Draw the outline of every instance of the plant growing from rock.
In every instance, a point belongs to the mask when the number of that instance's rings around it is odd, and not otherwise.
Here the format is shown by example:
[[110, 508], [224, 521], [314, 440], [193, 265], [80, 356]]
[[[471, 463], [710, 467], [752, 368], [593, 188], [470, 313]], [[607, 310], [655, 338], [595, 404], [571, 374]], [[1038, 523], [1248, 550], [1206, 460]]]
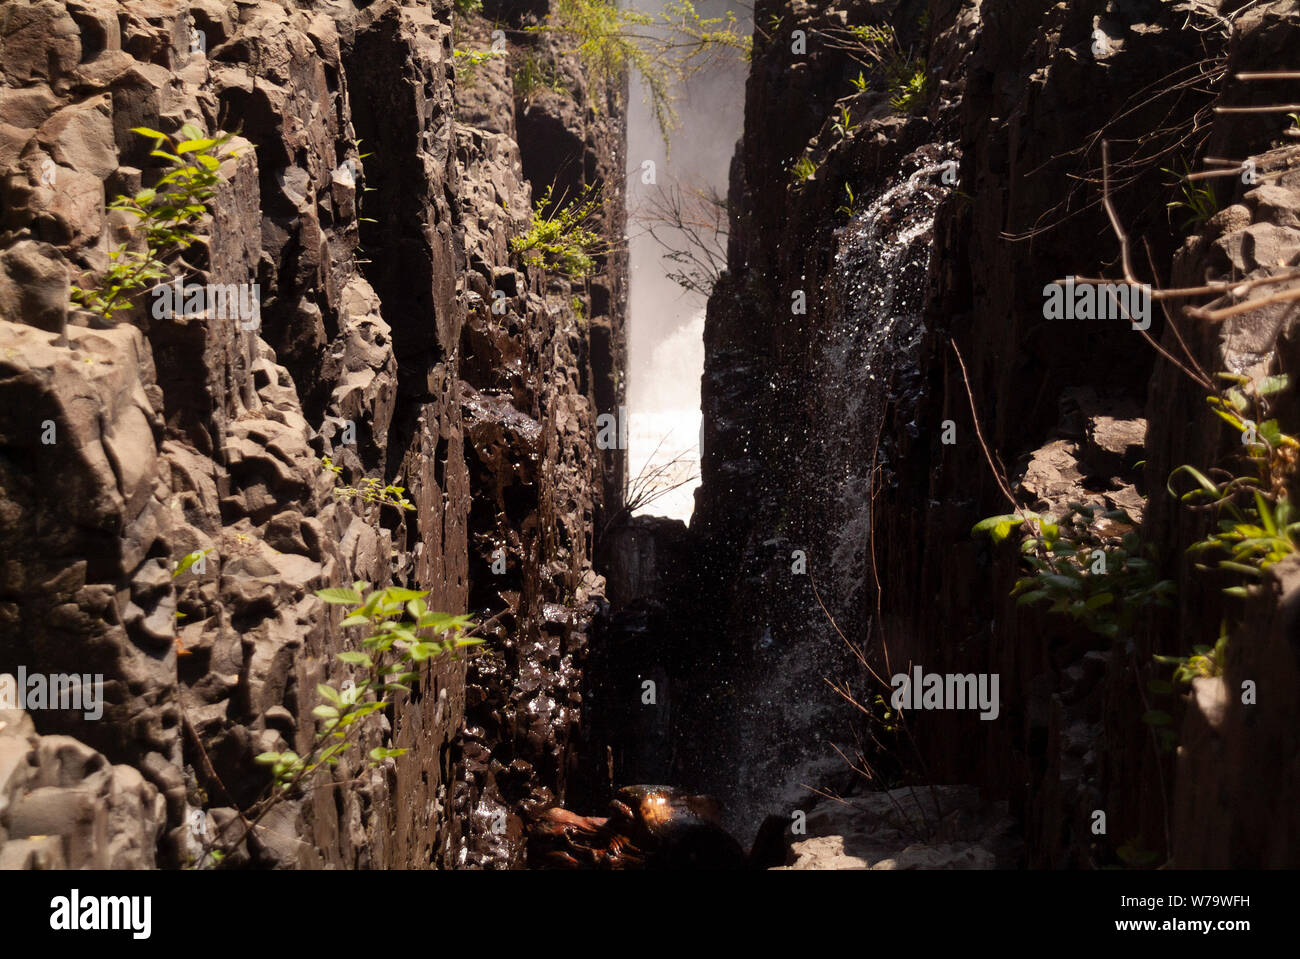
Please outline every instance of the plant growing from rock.
[[[1172, 678], [1175, 683], [1190, 684], [1195, 678], [1212, 678], [1222, 675], [1225, 664], [1228, 638], [1226, 629], [1222, 629], [1218, 640], [1213, 648], [1206, 645], [1194, 645], [1192, 654], [1183, 657], [1158, 655], [1153, 657], [1156, 662], [1175, 667]], [[1152, 691], [1165, 691], [1159, 686]]]
[[478, 66], [493, 59], [504, 56], [503, 52], [493, 51], [479, 51], [456, 48], [453, 51], [453, 58], [455, 65], [455, 74], [457, 82], [469, 87], [476, 76]]
[[512, 73], [513, 92], [516, 99], [525, 106], [529, 105], [541, 90], [548, 89], [565, 95], [570, 92], [558, 75], [553, 65], [545, 62], [534, 53], [530, 52], [521, 59]]
[[673, 90], [677, 85], [721, 53], [730, 50], [748, 59], [752, 40], [731, 10], [718, 17], [701, 17], [691, 0], [669, 0], [657, 15], [620, 7], [616, 0], [556, 0], [545, 24], [528, 29], [565, 35], [577, 41], [577, 51], [590, 76], [610, 86], [617, 84], [629, 69], [634, 69], [641, 77], [651, 109], [664, 138], [677, 124]]
[[[417, 507], [404, 496], [405, 487], [384, 483], [382, 479], [374, 477], [363, 477], [359, 487], [343, 486], [335, 488], [332, 492], [335, 497], [344, 498], [358, 498], [367, 503], [376, 503], [382, 506], [386, 505], [402, 510], [414, 511]], [[322, 457], [323, 466], [338, 476], [342, 473], [342, 467], [336, 466], [330, 457]]]
[[[1290, 501], [1289, 491], [1300, 457], [1300, 441], [1281, 430], [1276, 418], [1267, 418], [1273, 398], [1290, 387], [1288, 376], [1272, 376], [1257, 382], [1236, 374], [1218, 374], [1233, 384], [1220, 395], [1206, 397], [1213, 411], [1243, 438], [1239, 469], [1212, 468], [1204, 472], [1186, 463], [1171, 473], [1168, 490], [1190, 508], [1213, 512], [1217, 529], [1188, 549], [1189, 555], [1226, 554], [1216, 563], [1219, 569], [1259, 579], [1268, 567], [1300, 550], [1300, 519]], [[1174, 479], [1184, 473], [1196, 485], [1180, 495], [1173, 490]], [[1233, 586], [1224, 591], [1230, 595], [1245, 597], [1246, 586]]]
[[[362, 627], [371, 634], [361, 639], [361, 650], [339, 653], [337, 659], [362, 670], [362, 680], [345, 682], [340, 688], [322, 683], [316, 689], [324, 701], [312, 711], [320, 723], [311, 751], [302, 758], [292, 751], [262, 753], [255, 760], [271, 767], [275, 790], [271, 796], [282, 796], [321, 766], [335, 766], [352, 744], [362, 719], [391, 705], [388, 695], [398, 691], [411, 692], [407, 684], [418, 679], [418, 665], [438, 656], [454, 654], [455, 650], [483, 642], [463, 635], [472, 625], [472, 617], [430, 611], [424, 598], [428, 592], [394, 587], [362, 594], [369, 584], [358, 582], [351, 587], [316, 590], [316, 595], [327, 603], [352, 607], [340, 627]], [[367, 755], [372, 767], [407, 750], [375, 747]]]
[[553, 186], [548, 186], [535, 204], [529, 229], [509, 242], [510, 251], [520, 255], [524, 264], [572, 279], [589, 275], [595, 271], [595, 257], [606, 250], [605, 240], [590, 227], [590, 223], [603, 206], [598, 185], [587, 185], [577, 196], [565, 203], [552, 202]]
[[815, 175], [817, 171], [817, 165], [808, 155], [801, 155], [794, 163], [791, 168], [791, 171], [794, 176], [797, 183], [802, 184], [812, 179]]
[[1048, 612], [1065, 615], [1097, 634], [1113, 639], [1131, 634], [1144, 610], [1154, 606], [1167, 606], [1175, 589], [1173, 581], [1158, 579], [1151, 547], [1142, 543], [1130, 517], [1122, 510], [1101, 511], [1098, 506], [1071, 502], [1059, 521], [1036, 513], [1007, 514], [988, 518], [975, 525], [972, 534], [988, 534], [994, 543], [1005, 541], [1018, 526], [1028, 533], [1021, 542], [1022, 561], [1032, 571], [1018, 579], [1012, 591], [1018, 606], [1049, 602]]
[[[274, 807], [289, 797], [323, 767], [335, 767], [363, 734], [366, 718], [391, 706], [394, 693], [411, 691], [409, 684], [418, 679], [421, 664], [483, 642], [466, 634], [473, 626], [472, 617], [431, 611], [424, 600], [428, 592], [395, 587], [366, 592], [370, 584], [358, 581], [350, 587], [317, 590], [315, 594], [327, 604], [348, 606], [347, 616], [338, 624], [344, 628], [360, 627], [365, 634], [358, 649], [339, 653], [337, 659], [360, 670], [360, 676], [336, 687], [322, 682], [316, 689], [323, 702], [312, 711], [319, 724], [309, 751], [303, 756], [291, 750], [260, 753], [254, 761], [270, 768], [272, 779], [269, 793], [249, 810], [239, 813], [244, 829], [233, 841], [214, 836], [207, 851], [211, 862], [217, 865], [253, 831]], [[407, 752], [403, 748], [373, 747], [366, 755], [370, 769]]]
[[851, 136], [861, 125], [861, 123], [856, 124], [852, 123], [850, 111], [846, 105], [840, 105], [839, 110], [832, 124], [833, 131], [839, 138], [843, 139]]
[[1181, 162], [1184, 170], [1180, 173], [1168, 168], [1160, 168], [1165, 172], [1176, 178], [1176, 184], [1182, 195], [1182, 199], [1172, 201], [1166, 204], [1169, 210], [1181, 209], [1187, 211], [1187, 215], [1180, 227], [1184, 230], [1203, 223], [1219, 211], [1219, 204], [1213, 189], [1208, 185], [1200, 186], [1190, 178], [1192, 172], [1185, 160]]
[[121, 196], [108, 205], [111, 210], [124, 210], [137, 218], [143, 228], [146, 250], [133, 251], [124, 242], [109, 253], [110, 266], [91, 287], [72, 286], [70, 299], [81, 307], [111, 320], [116, 311], [130, 306], [133, 295], [167, 276], [165, 259], [190, 247], [197, 238], [194, 228], [204, 216], [218, 184], [220, 163], [234, 154], [222, 153], [222, 147], [233, 137], [229, 133], [208, 139], [196, 126], [184, 124], [177, 139], [147, 127], [132, 128], [132, 132], [156, 141], [150, 155], [167, 161], [168, 169], [155, 185], [132, 196]]
[[[915, 55], [913, 51], [902, 47], [893, 27], [887, 24], [853, 26], [840, 30], [827, 31], [827, 36], [833, 46], [845, 50], [859, 62], [871, 69], [883, 80], [884, 89], [890, 94], [890, 104], [896, 112], [908, 114], [929, 99], [930, 81], [925, 59]], [[857, 92], [864, 92], [869, 86], [869, 78], [861, 71], [853, 83]]]
[[846, 202], [837, 207], [836, 213], [846, 215], [851, 218], [857, 216], [860, 211], [860, 199], [854, 193], [848, 183], [844, 183], [844, 189]]
[[927, 101], [929, 93], [929, 77], [924, 59], [917, 61], [910, 70], [897, 78], [890, 99], [891, 106], [899, 113], [908, 114]]

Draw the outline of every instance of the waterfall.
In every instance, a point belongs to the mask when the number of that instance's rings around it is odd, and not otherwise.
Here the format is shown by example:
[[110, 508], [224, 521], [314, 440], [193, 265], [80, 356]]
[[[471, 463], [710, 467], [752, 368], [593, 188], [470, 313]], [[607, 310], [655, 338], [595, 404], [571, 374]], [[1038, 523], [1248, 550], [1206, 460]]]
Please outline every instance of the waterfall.
[[881, 466], [876, 441], [894, 373], [911, 365], [924, 330], [922, 312], [935, 212], [948, 187], [941, 182], [949, 161], [931, 161], [880, 193], [841, 232], [835, 258], [831, 296], [838, 314], [823, 343], [816, 374], [821, 430], [817, 437], [824, 468], [827, 507], [824, 529], [831, 544], [823, 597], [844, 627], [861, 625], [859, 611], [870, 576], [872, 465]]
[[[803, 462], [818, 465], [787, 494], [803, 512], [809, 566], [824, 604], [849, 639], [863, 642], [868, 620], [873, 455], [894, 372], [911, 367], [924, 330], [923, 308], [935, 213], [948, 188], [941, 180], [951, 146], [931, 145], [908, 157], [918, 168], [878, 194], [837, 233], [833, 266], [826, 289], [825, 334], [813, 367], [816, 389]], [[843, 701], [825, 682], [858, 675], [804, 576], [791, 576], [788, 564], [764, 576], [763, 589], [781, 598], [761, 600], [786, 624], [760, 623], [749, 640], [754, 653], [749, 673], [736, 683], [738, 729], [734, 731], [734, 785], [727, 789], [728, 824], [740, 834], [753, 830], [766, 814], [808, 807], [809, 789], [846, 772], [846, 764], [830, 744], [847, 745], [852, 718]], [[795, 541], [782, 538], [763, 544], [787, 556]]]

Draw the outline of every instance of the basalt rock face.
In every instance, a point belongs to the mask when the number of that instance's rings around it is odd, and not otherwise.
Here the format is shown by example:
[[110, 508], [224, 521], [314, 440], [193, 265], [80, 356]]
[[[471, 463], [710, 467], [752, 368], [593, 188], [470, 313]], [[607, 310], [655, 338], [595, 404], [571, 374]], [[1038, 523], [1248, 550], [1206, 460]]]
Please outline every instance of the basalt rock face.
[[[1295, 148], [1280, 149], [1282, 121], [1211, 113], [1213, 104], [1293, 103], [1295, 86], [1236, 83], [1236, 71], [1282, 69], [1297, 23], [1289, 4], [1211, 11], [1214, 4], [966, 3], [864, 3], [820, 11], [799, 3], [759, 3], [755, 22], [773, 26], [757, 44], [747, 92], [745, 133], [732, 162], [729, 268], [712, 294], [706, 325], [703, 475], [691, 528], [695, 556], [686, 621], [699, 622], [672, 655], [674, 741], [683, 785], [744, 803], [763, 779], [764, 801], [737, 829], [807, 805], [810, 778], [843, 789], [830, 739], [855, 756], [850, 728], [862, 715], [816, 687], [827, 676], [878, 716], [874, 727], [887, 748], [866, 751], [880, 780], [923, 767], [930, 782], [976, 784], [1008, 807], [1024, 829], [1024, 865], [1288, 865], [1295, 862], [1295, 646], [1291, 631], [1291, 575], [1280, 566], [1242, 614], [1183, 553], [1209, 526], [1165, 493], [1167, 477], [1181, 463], [1216, 465], [1234, 444], [1205, 406], [1206, 389], [1160, 356], [1127, 319], [1046, 320], [1043, 287], [1068, 276], [1120, 276], [1119, 245], [1100, 204], [1102, 139], [1110, 140], [1114, 205], [1139, 279], [1187, 287], [1296, 265]], [[1127, 513], [1177, 591], [1176, 609], [1147, 609], [1134, 633], [1112, 639], [1007, 596], [1022, 571], [1015, 548], [970, 534], [979, 519], [1013, 510], [993, 474], [998, 469], [1016, 506], [1059, 516], [1071, 501]], [[1182, 313], [1182, 301], [1152, 303], [1150, 336], [1187, 366], [1179, 335], [1205, 370], [1257, 374], [1292, 370], [1294, 300], [1218, 325]], [[892, 22], [902, 43], [925, 56], [932, 77], [923, 102], [910, 110], [851, 83], [859, 68], [826, 36], [849, 25]], [[967, 710], [913, 710], [906, 720], [917, 745], [881, 732], [890, 676], [918, 663], [928, 672], [999, 674], [1001, 707], [995, 720]], [[1269, 178], [1220, 180], [1218, 215], [1185, 229], [1170, 223], [1168, 168], [1183, 158], [1252, 156]], [[1224, 675], [1166, 692], [1171, 667], [1151, 660], [1214, 642], [1224, 614], [1232, 631]], [[843, 637], [863, 648], [885, 685], [842, 657]], [[745, 755], [765, 767], [751, 782], [729, 773]], [[1254, 705], [1241, 702], [1246, 679], [1261, 691]], [[1156, 733], [1181, 726], [1179, 747]], [[796, 29], [806, 32], [806, 50], [792, 50]], [[1252, 795], [1247, 768], [1262, 770]]]
[[[520, 809], [562, 798], [582, 715], [578, 689], [589, 622], [603, 607], [604, 581], [592, 571], [592, 525], [621, 485], [622, 462], [595, 448], [595, 416], [620, 402], [626, 263], [611, 253], [590, 282], [572, 286], [522, 267], [507, 242], [528, 227], [532, 195], [547, 187], [524, 172], [568, 165], [607, 188], [604, 236], [622, 237], [622, 91], [586, 82], [575, 59], [548, 40], [539, 49], [574, 75], [568, 99], [530, 107], [569, 133], [542, 146], [520, 144], [508, 57], [481, 64], [476, 84], [458, 70], [453, 48], [486, 49], [491, 25], [438, 2], [223, 2], [219, 0], [46, 0], [8, 4], [0, 12], [0, 597], [0, 672], [103, 674], [103, 718], [50, 709], [0, 715], [0, 857], [6, 865], [177, 866], [195, 862], [212, 836], [241, 834], [237, 810], [257, 800], [269, 782], [257, 753], [311, 748], [318, 683], [348, 678], [336, 656], [359, 639], [313, 591], [358, 581], [428, 590], [431, 608], [493, 619], [473, 661], [437, 661], [318, 787], [279, 805], [226, 861], [288, 867], [514, 866], [523, 863]], [[257, 317], [153, 310], [149, 293], [108, 323], [69, 304], [69, 284], [91, 284], [118, 243], [133, 243], [130, 218], [104, 206], [161, 175], [139, 125], [172, 134], [184, 123], [237, 133], [198, 242], [171, 265], [183, 284], [257, 288]], [[366, 476], [405, 487], [410, 511], [334, 492]], [[409, 750], [372, 770], [360, 758], [375, 745]], [[45, 816], [30, 815], [41, 789], [64, 790]], [[175, 576], [179, 561], [198, 550], [204, 558]]]

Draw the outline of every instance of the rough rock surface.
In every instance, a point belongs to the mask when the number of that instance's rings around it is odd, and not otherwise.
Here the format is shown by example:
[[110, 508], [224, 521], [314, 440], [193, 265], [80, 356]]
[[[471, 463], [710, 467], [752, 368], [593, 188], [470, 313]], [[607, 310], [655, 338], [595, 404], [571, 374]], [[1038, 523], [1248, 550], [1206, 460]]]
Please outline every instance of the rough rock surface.
[[[742, 804], [766, 790], [766, 805], [749, 812], [748, 829], [768, 812], [790, 817], [781, 794], [851, 739], [862, 715], [826, 690], [825, 677], [845, 681], [865, 705], [881, 688], [849, 657], [836, 659], [842, 635], [865, 648], [874, 665], [922, 664], [927, 671], [1000, 675], [1000, 714], [993, 722], [956, 710], [912, 712], [907, 721], [920, 753], [905, 740], [871, 756], [882, 779], [923, 767], [933, 781], [977, 784], [1024, 824], [1024, 863], [1033, 866], [1295, 864], [1295, 642], [1289, 641], [1290, 574], [1280, 568], [1244, 610], [1232, 609], [1184, 551], [1207, 526], [1163, 491], [1178, 464], [1215, 465], [1235, 444], [1204, 403], [1207, 390], [1163, 358], [1127, 321], [1046, 319], [1043, 287], [1067, 276], [1118, 276], [1119, 246], [1099, 202], [1102, 139], [1112, 140], [1115, 210], [1129, 235], [1138, 278], [1179, 286], [1238, 280], [1295, 266], [1299, 172], [1277, 115], [1213, 115], [1211, 106], [1286, 102], [1293, 89], [1233, 81], [1236, 71], [1277, 69], [1298, 29], [1292, 4], [1204, 4], [1022, 4], [1015, 0], [891, 2], [819, 9], [772, 0], [754, 10], [769, 35], [757, 42], [747, 92], [745, 132], [732, 161], [729, 267], [711, 296], [706, 324], [702, 477], [688, 548], [695, 558], [665, 619], [687, 627], [660, 640], [673, 705], [664, 738], [677, 783]], [[1111, 639], [1008, 597], [1021, 568], [1016, 550], [970, 534], [979, 519], [1011, 509], [989, 464], [1003, 470], [1016, 507], [1059, 513], [1071, 500], [1127, 511], [1178, 590], [1177, 608], [1148, 614], [1130, 637]], [[1296, 373], [1294, 299], [1217, 324], [1153, 303], [1150, 334], [1170, 356], [1185, 357], [1178, 335], [1206, 371]], [[933, 82], [923, 103], [903, 116], [878, 92], [853, 92], [858, 68], [826, 32], [889, 18], [903, 45], [924, 52]], [[1259, 181], [1220, 180], [1216, 214], [1183, 230], [1170, 220], [1168, 162], [1182, 156], [1254, 157]], [[1188, 691], [1154, 692], [1172, 669], [1153, 660], [1214, 643], [1222, 616], [1236, 625], [1223, 678]], [[1181, 731], [1177, 751], [1163, 746], [1145, 717], [1165, 713]], [[1286, 429], [1298, 424], [1289, 393], [1276, 411]], [[1259, 684], [1257, 703], [1241, 703], [1243, 680]], [[786, 42], [796, 27], [808, 33], [805, 54]], [[1094, 833], [1095, 812], [1106, 813], [1106, 833]], [[1258, 770], [1251, 790], [1243, 756]]]
[[[548, 38], [540, 49], [576, 76], [569, 101], [517, 107], [506, 62], [490, 62], [470, 98], [452, 48], [486, 46], [491, 23], [442, 1], [18, 0], [0, 11], [0, 669], [103, 674], [105, 710], [100, 722], [40, 709], [0, 738], [25, 773], [6, 772], [0, 855], [6, 865], [183, 865], [197, 861], [203, 842], [261, 796], [269, 779], [256, 754], [311, 746], [317, 683], [347, 678], [335, 655], [358, 640], [312, 592], [357, 580], [428, 590], [430, 607], [493, 619], [481, 657], [435, 663], [362, 742], [410, 750], [374, 770], [346, 758], [331, 774], [358, 787], [314, 789], [278, 808], [227, 863], [364, 867], [522, 864], [518, 807], [562, 796], [582, 715], [578, 692], [587, 623], [603, 603], [603, 580], [592, 571], [591, 523], [621, 488], [621, 460], [594, 448], [595, 412], [617, 406], [625, 302], [622, 254], [605, 257], [594, 279], [570, 287], [521, 266], [506, 244], [528, 225], [532, 196], [550, 183], [527, 173], [565, 167], [607, 187], [606, 237], [622, 237], [622, 91], [587, 84], [575, 59]], [[156, 318], [146, 295], [108, 324], [70, 304], [69, 284], [91, 284], [118, 242], [139, 243], [108, 201], [154, 182], [161, 171], [137, 125], [175, 133], [182, 123], [238, 132], [199, 241], [171, 266], [187, 283], [258, 284], [260, 326], [206, 315]], [[366, 476], [406, 487], [413, 511], [333, 494]], [[517, 108], [565, 134], [522, 149], [515, 137]], [[48, 824], [28, 814], [38, 789], [52, 789]], [[539, 16], [522, 5], [502, 11], [520, 29]], [[491, 572], [496, 546], [505, 547], [507, 574]], [[203, 562], [172, 575], [192, 551], [207, 551]], [[63, 838], [33, 845], [34, 830]]]

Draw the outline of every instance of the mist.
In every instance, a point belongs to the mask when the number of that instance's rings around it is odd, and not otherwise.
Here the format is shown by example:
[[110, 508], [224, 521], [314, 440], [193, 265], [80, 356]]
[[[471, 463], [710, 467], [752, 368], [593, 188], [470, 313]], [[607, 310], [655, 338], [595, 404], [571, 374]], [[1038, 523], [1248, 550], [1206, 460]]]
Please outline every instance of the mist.
[[[644, 470], [672, 464], [662, 486], [690, 478], [685, 484], [661, 495], [635, 512], [689, 520], [694, 507], [694, 491], [699, 482], [700, 382], [703, 369], [704, 295], [683, 289], [669, 275], [675, 268], [658, 241], [646, 231], [643, 218], [658, 192], [679, 189], [685, 194], [711, 189], [725, 197], [730, 160], [743, 126], [744, 85], [748, 67], [735, 52], [703, 67], [681, 88], [676, 105], [680, 125], [670, 133], [671, 146], [667, 148], [644, 94], [639, 76], [632, 77], [628, 124], [628, 190], [630, 270], [628, 353], [629, 475], [634, 478]], [[702, 17], [722, 15], [728, 8], [727, 2], [711, 1], [696, 5]], [[747, 35], [752, 25], [752, 12], [733, 6]], [[654, 161], [655, 184], [643, 183], [644, 162]], [[632, 3], [634, 9], [655, 14], [661, 7], [657, 2]], [[659, 229], [659, 235], [674, 245], [679, 231]]]

